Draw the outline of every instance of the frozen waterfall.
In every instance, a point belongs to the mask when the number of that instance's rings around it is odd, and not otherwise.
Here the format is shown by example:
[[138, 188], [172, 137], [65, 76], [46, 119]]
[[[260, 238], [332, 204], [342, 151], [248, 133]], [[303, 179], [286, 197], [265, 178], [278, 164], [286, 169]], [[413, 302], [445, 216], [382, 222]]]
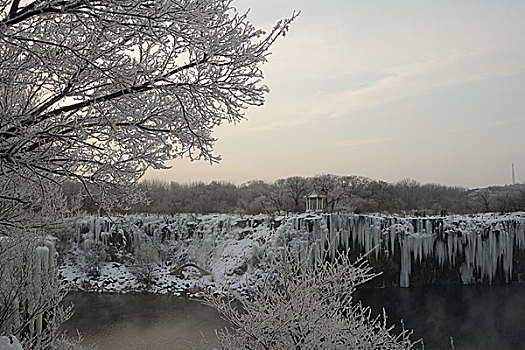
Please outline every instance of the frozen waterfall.
[[[425, 217], [400, 217], [373, 215], [323, 214], [317, 215], [299, 214], [283, 217], [225, 215], [201, 215], [183, 214], [172, 216], [134, 216], [117, 219], [90, 217], [80, 222], [77, 228], [77, 240], [97, 240], [105, 244], [110, 240], [117, 240], [124, 245], [132, 245], [146, 239], [162, 244], [166, 241], [189, 240], [201, 240], [199, 245], [203, 259], [198, 260], [205, 266], [212, 264], [213, 250], [243, 238], [257, 227], [267, 232], [252, 244], [259, 245], [258, 250], [271, 254], [271, 250], [286, 243], [313, 264], [317, 259], [332, 259], [338, 251], [350, 251], [356, 256], [370, 251], [369, 261], [388, 263], [388, 273], [398, 279], [393, 283], [408, 288], [412, 276], [423, 268], [429, 274], [453, 276], [453, 283], [471, 284], [476, 283], [491, 283], [495, 280], [508, 282], [521, 279], [525, 246], [525, 213], [516, 213], [507, 215], [486, 214], [473, 216]], [[517, 259], [520, 270], [513, 274]]]
[[424, 261], [430, 261], [435, 265], [443, 269], [459, 266], [462, 284], [469, 284], [479, 282], [492, 282], [498, 271], [502, 273], [506, 282], [512, 281], [513, 258], [514, 250], [525, 250], [525, 216], [518, 214], [503, 216], [484, 215], [476, 216], [406, 218], [360, 215], [329, 214], [310, 218], [295, 218], [297, 230], [307, 230], [316, 238], [310, 238], [311, 241], [317, 240], [322, 248], [330, 246], [330, 256], [334, 257], [334, 251], [344, 251], [350, 249], [358, 249], [363, 253], [372, 251], [372, 255], [377, 259], [391, 259], [397, 252], [399, 256], [399, 285], [408, 288], [413, 264], [420, 264]]

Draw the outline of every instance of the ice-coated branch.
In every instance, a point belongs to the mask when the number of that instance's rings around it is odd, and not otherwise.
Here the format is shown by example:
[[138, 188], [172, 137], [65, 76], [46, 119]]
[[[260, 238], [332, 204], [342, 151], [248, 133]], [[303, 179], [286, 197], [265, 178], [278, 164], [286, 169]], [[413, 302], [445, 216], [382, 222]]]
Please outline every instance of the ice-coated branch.
[[370, 309], [354, 302], [351, 295], [357, 287], [374, 277], [364, 259], [353, 263], [345, 252], [337, 255], [333, 262], [319, 261], [313, 265], [309, 265], [307, 257], [302, 258], [287, 246], [278, 258], [264, 268], [265, 276], [257, 285], [248, 298], [227, 290], [229, 297], [220, 294], [209, 294], [204, 302], [218, 310], [224, 319], [232, 325], [231, 329], [225, 329], [218, 333], [221, 349], [413, 349], [420, 343], [409, 340], [411, 333], [403, 329], [398, 335], [391, 332], [393, 328], [387, 325], [385, 313], [380, 317], [372, 317]]
[[263, 74], [261, 66], [266, 60], [271, 46], [277, 38], [285, 33], [297, 14], [280, 21], [267, 33], [251, 25], [246, 13], [238, 13], [230, 0], [115, 1], [62, 1], [58, 0], [23, 2], [8, 0], [0, 2], [0, 153], [0, 183], [10, 177], [23, 177], [36, 184], [36, 178], [59, 182], [65, 179], [81, 180], [88, 184], [112, 184], [127, 186], [137, 181], [148, 168], [164, 168], [167, 160], [185, 156], [214, 162], [221, 158], [212, 151], [216, 140], [212, 135], [214, 128], [226, 122], [236, 122], [244, 118], [246, 107], [262, 105], [268, 88], [262, 84]]

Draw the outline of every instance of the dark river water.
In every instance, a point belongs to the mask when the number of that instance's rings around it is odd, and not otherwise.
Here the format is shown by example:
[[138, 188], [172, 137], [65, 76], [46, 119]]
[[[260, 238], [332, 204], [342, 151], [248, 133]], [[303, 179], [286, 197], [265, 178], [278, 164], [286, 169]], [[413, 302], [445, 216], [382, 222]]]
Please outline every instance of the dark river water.
[[[525, 349], [525, 285], [478, 287], [442, 287], [362, 289], [355, 295], [365, 304], [371, 306], [374, 314], [379, 314], [384, 306], [387, 312], [389, 323], [399, 325], [402, 318], [406, 329], [414, 329], [413, 339], [424, 338], [425, 349], [451, 349], [450, 342], [452, 336], [456, 350], [479, 349]], [[71, 293], [65, 301], [75, 303], [75, 314], [65, 327], [69, 335], [74, 335], [76, 328], [84, 335], [85, 344], [96, 343], [99, 350], [168, 350], [205, 349], [216, 345], [215, 330], [227, 326], [214, 310], [191, 299], [177, 297], [145, 295], [107, 295], [83, 293]], [[204, 338], [208, 343], [202, 343]]]
[[375, 314], [379, 314], [384, 306], [388, 316], [389, 323], [399, 325], [402, 318], [406, 329], [414, 330], [413, 339], [423, 338], [426, 349], [451, 349], [450, 340], [451, 336], [456, 350], [485, 349], [518, 350], [525, 349], [525, 285], [508, 285], [504, 286], [446, 286], [376, 289], [372, 290], [364, 289], [358, 291], [357, 296], [365, 305], [370, 305]]
[[227, 325], [213, 308], [204, 305], [197, 301], [182, 297], [141, 294], [106, 294], [84, 293], [71, 293], [66, 297], [65, 302], [74, 304], [74, 315], [65, 325], [68, 335], [76, 335], [76, 328], [80, 331], [84, 339], [84, 344], [97, 344], [99, 350], [172, 350], [207, 349], [217, 344], [215, 330], [222, 328]]

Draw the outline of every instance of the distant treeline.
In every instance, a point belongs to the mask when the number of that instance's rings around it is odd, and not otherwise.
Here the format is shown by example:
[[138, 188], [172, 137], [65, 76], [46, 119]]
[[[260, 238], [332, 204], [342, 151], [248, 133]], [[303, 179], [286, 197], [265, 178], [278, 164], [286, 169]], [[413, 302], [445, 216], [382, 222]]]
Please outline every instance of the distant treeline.
[[[458, 213], [499, 212], [525, 211], [525, 185], [501, 186], [470, 190], [466, 188], [433, 184], [421, 184], [414, 180], [404, 179], [395, 183], [389, 183], [360, 176], [340, 176], [328, 174], [312, 177], [302, 177], [296, 176], [280, 179], [272, 183], [256, 180], [250, 181], [239, 186], [226, 182], [214, 181], [208, 184], [201, 182], [186, 184], [147, 180], [138, 185], [150, 200], [127, 206], [125, 212], [130, 213], [243, 213], [250, 214], [265, 213], [272, 214], [282, 212], [301, 212], [305, 210], [303, 195], [309, 192], [314, 186], [320, 191], [328, 196], [326, 210], [330, 212], [342, 212], [365, 213], [378, 212], [394, 214], [423, 215], [434, 215]], [[95, 211], [95, 206], [86, 202], [84, 210]], [[69, 191], [75, 186], [69, 186]]]

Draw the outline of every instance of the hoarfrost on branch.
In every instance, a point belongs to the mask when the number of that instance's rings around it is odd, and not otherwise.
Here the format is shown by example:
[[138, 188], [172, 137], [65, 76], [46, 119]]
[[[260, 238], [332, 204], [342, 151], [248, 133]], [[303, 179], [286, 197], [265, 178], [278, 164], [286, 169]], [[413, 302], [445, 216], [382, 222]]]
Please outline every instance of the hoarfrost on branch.
[[225, 329], [218, 333], [221, 349], [385, 349], [413, 349], [420, 344], [409, 339], [411, 332], [403, 329], [397, 336], [392, 332], [393, 327], [387, 325], [385, 313], [380, 317], [372, 317], [370, 309], [353, 301], [352, 294], [357, 286], [364, 283], [374, 277], [369, 266], [362, 260], [353, 264], [346, 253], [337, 255], [333, 262], [319, 261], [312, 265], [305, 259], [285, 248], [280, 256], [266, 268], [265, 278], [259, 281], [249, 297], [238, 295], [233, 291], [234, 299], [224, 298], [219, 294], [208, 294], [206, 303], [216, 308], [226, 320], [232, 324], [231, 329]]
[[55, 275], [55, 257], [39, 243], [51, 223], [62, 222], [72, 205], [60, 192], [60, 185], [65, 179], [81, 182], [87, 191], [105, 197], [116, 187], [128, 191], [149, 167], [162, 168], [167, 160], [184, 156], [216, 162], [220, 158], [213, 153], [213, 128], [225, 122], [235, 123], [242, 120], [245, 107], [262, 105], [268, 88], [262, 84], [263, 75], [259, 65], [267, 60], [270, 47], [279, 36], [284, 34], [296, 14], [277, 23], [268, 33], [256, 28], [248, 21], [247, 13], [237, 13], [230, 0], [93, 0], [0, 0], [0, 161], [0, 276], [0, 334], [16, 336], [25, 349], [72, 348], [77, 345], [64, 338], [57, 338], [59, 325], [69, 314], [58, 305], [64, 294]]
[[[230, 0], [192, 0], [148, 1], [131, 0], [87, 1], [83, 0], [61, 1], [55, 0], [22, 2], [15, 0], [0, 1], [0, 147], [0, 185], [4, 186], [10, 180], [37, 185], [44, 179], [55, 181], [59, 178], [75, 179], [87, 184], [112, 184], [128, 186], [138, 180], [149, 167], [164, 168], [165, 161], [182, 156], [216, 162], [221, 158], [213, 153], [214, 138], [211, 134], [215, 127], [225, 122], [235, 123], [243, 119], [243, 110], [248, 107], [262, 105], [268, 88], [262, 84], [263, 75], [259, 65], [267, 60], [270, 47], [279, 35], [284, 35], [295, 16], [280, 21], [267, 33], [254, 27], [247, 19], [247, 13], [237, 13]], [[2, 191], [1, 199], [25, 203], [26, 199], [14, 190]]]

